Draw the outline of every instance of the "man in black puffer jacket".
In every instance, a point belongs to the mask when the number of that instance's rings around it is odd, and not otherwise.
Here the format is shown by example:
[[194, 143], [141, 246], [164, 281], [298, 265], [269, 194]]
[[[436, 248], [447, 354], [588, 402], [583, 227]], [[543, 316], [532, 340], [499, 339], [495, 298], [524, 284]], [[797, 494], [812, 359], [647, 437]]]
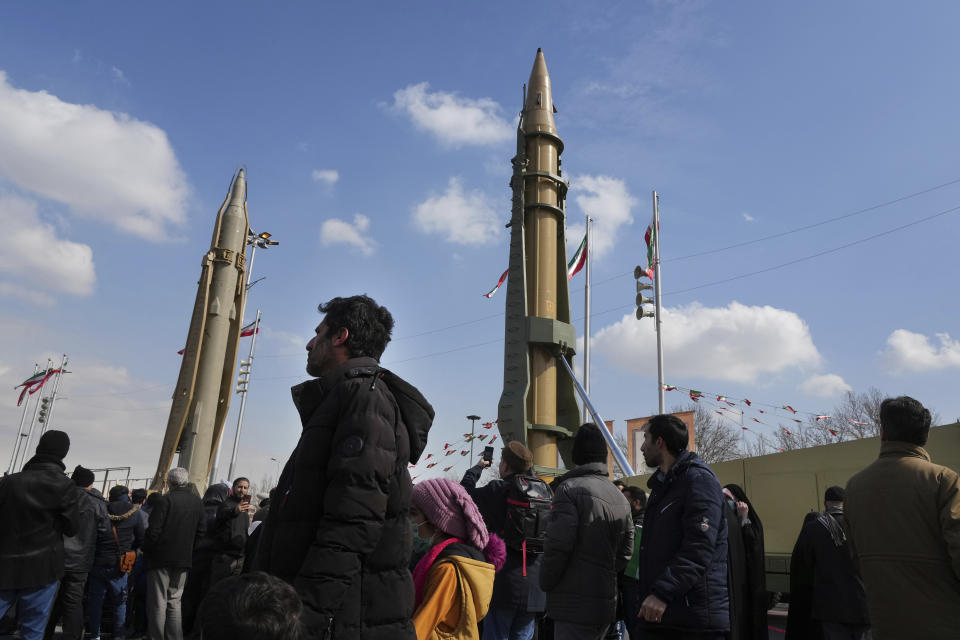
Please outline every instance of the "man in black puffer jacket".
[[77, 532], [80, 521], [76, 485], [64, 473], [63, 459], [69, 450], [70, 440], [66, 433], [58, 430], [48, 430], [41, 436], [34, 456], [25, 464], [21, 472], [12, 474], [0, 480], [0, 511], [6, 519], [0, 529], [0, 618], [15, 604], [20, 603], [19, 626], [24, 638], [41, 638], [64, 570], [64, 551], [63, 536], [72, 536]]
[[77, 465], [71, 477], [76, 487], [80, 523], [75, 536], [64, 537], [64, 572], [44, 638], [53, 638], [57, 624], [62, 621], [62, 639], [67, 640], [80, 640], [83, 634], [83, 601], [88, 574], [93, 566], [98, 536], [107, 530], [109, 519], [106, 502], [98, 490], [92, 487], [96, 477], [91, 470]]
[[573, 462], [578, 466], [555, 480], [552, 513], [547, 529], [540, 576], [540, 585], [547, 595], [546, 612], [554, 621], [554, 640], [600, 640], [615, 620], [618, 594], [617, 577], [632, 557], [634, 529], [629, 502], [608, 477], [606, 442], [596, 424], [586, 423], [577, 430], [572, 451]]
[[644, 640], [666, 638], [694, 638], [708, 640], [725, 638], [729, 625], [727, 581], [727, 525], [723, 510], [722, 488], [712, 470], [695, 454], [687, 450], [689, 438], [686, 426], [677, 416], [663, 414], [654, 417], [643, 427], [644, 441], [641, 450], [647, 465], [659, 469], [648, 482], [651, 492], [645, 511], [641, 549], [639, 586]]
[[326, 316], [307, 345], [307, 373], [318, 378], [293, 387], [292, 394], [304, 428], [296, 448], [285, 465], [275, 490], [254, 565], [293, 584], [304, 603], [303, 617], [308, 637], [360, 640], [413, 640], [416, 634], [411, 620], [415, 594], [408, 566], [412, 545], [411, 524], [408, 517], [412, 489], [407, 463], [418, 460], [434, 417], [433, 409], [416, 389], [378, 365], [393, 328], [392, 315], [367, 296], [333, 299], [318, 308]]

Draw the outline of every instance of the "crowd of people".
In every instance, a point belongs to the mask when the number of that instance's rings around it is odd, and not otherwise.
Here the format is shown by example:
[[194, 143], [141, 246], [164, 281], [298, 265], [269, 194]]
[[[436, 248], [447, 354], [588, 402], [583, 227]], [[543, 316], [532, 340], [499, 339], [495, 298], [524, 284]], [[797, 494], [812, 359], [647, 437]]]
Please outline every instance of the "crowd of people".
[[[78, 465], [68, 478], [63, 463], [71, 444], [66, 432], [47, 430], [23, 470], [0, 480], [0, 581], [0, 618], [14, 606], [22, 639], [100, 637], [107, 617], [112, 638], [201, 639], [521, 640], [692, 639], [757, 640], [768, 637], [763, 524], [742, 486], [724, 485], [690, 447], [687, 426], [674, 415], [655, 415], [643, 428], [642, 458], [653, 471], [646, 487], [613, 483], [608, 475], [606, 438], [597, 424], [582, 424], [573, 437], [570, 469], [549, 483], [537, 476], [533, 453], [520, 441], [504, 445], [495, 479], [480, 482], [492, 461], [485, 457], [458, 481], [439, 477], [412, 484], [407, 466], [423, 452], [435, 412], [415, 387], [378, 365], [394, 325], [390, 313], [366, 296], [333, 299], [318, 308], [326, 315], [307, 345], [309, 380], [293, 388], [293, 399], [302, 421], [301, 437], [272, 490], [255, 511], [246, 477], [208, 487], [202, 498], [179, 466], [167, 472], [165, 493], [111, 487], [106, 500], [94, 487], [94, 473]], [[824, 509], [805, 518], [792, 558], [788, 638], [841, 639], [952, 638], [960, 626], [960, 489], [956, 472], [932, 463], [924, 448], [931, 416], [915, 399], [886, 399], [881, 408], [881, 457], [842, 486], [827, 489]]]

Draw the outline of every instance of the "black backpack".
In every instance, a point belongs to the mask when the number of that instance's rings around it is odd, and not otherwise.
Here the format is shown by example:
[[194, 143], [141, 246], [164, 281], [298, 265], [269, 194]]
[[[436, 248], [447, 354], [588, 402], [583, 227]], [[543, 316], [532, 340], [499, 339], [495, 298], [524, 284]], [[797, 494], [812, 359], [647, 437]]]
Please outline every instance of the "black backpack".
[[507, 506], [503, 537], [508, 548], [523, 550], [528, 553], [539, 553], [543, 551], [547, 524], [552, 505], [553, 492], [543, 480], [530, 475], [515, 474], [506, 479], [507, 489], [506, 496]]

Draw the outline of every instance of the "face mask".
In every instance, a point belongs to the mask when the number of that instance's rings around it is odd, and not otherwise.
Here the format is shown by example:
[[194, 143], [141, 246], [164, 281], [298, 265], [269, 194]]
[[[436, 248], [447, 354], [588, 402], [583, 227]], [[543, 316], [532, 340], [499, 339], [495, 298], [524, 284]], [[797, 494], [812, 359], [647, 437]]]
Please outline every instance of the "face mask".
[[425, 520], [419, 523], [411, 523], [413, 538], [413, 548], [412, 555], [416, 558], [423, 556], [433, 545], [432, 538], [424, 538], [419, 535], [419, 528], [428, 521]]

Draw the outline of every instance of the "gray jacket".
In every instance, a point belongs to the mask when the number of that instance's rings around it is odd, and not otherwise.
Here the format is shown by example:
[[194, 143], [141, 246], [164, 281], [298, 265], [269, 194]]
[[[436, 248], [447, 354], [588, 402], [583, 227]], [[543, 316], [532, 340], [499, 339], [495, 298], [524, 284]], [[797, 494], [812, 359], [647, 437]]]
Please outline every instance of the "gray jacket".
[[615, 620], [617, 599], [617, 574], [623, 571], [632, 554], [634, 529], [629, 502], [607, 476], [607, 464], [592, 463], [579, 466], [560, 477], [553, 484], [555, 492], [551, 517], [546, 533], [546, 540], [540, 575], [540, 586], [547, 594], [547, 615], [559, 621], [588, 625], [600, 625]]

